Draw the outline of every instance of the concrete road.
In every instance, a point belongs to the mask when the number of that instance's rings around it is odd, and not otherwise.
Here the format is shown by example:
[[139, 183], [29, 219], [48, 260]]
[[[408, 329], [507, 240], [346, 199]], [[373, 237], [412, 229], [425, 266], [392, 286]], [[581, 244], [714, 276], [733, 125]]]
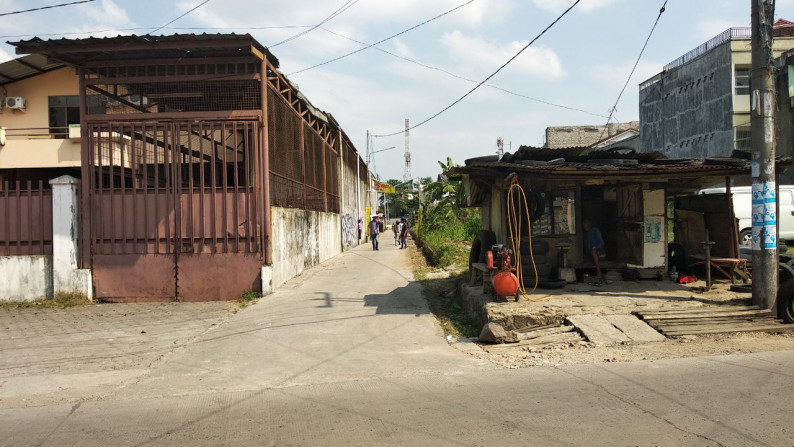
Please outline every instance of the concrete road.
[[384, 244], [378, 253], [361, 246], [308, 273], [187, 344], [130, 381], [104, 387], [104, 393], [30, 406], [21, 401], [0, 410], [0, 445], [60, 446], [65, 445], [680, 445], [794, 445], [791, 411], [794, 351], [664, 361], [504, 370], [452, 349], [443, 338], [411, 278], [405, 252]]

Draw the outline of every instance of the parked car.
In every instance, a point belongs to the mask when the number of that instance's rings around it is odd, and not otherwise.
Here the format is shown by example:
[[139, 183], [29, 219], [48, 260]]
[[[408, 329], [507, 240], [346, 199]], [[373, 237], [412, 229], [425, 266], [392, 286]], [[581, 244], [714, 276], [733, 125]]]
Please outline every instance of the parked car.
[[[739, 241], [741, 245], [751, 246], [752, 237], [752, 206], [751, 191], [752, 187], [748, 186], [732, 187], [733, 203], [735, 217], [738, 219]], [[778, 223], [779, 235], [779, 239], [783, 241], [794, 241], [794, 185], [780, 185], [778, 198], [779, 206]], [[700, 194], [704, 194], [725, 193], [727, 188], [721, 187], [704, 189], [699, 191]]]

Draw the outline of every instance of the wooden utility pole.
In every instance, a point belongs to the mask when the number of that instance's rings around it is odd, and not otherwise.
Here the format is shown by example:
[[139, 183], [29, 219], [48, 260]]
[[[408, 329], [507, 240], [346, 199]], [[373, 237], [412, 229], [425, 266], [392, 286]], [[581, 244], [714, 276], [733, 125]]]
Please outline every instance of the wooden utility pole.
[[777, 310], [775, 305], [778, 285], [778, 254], [775, 173], [775, 143], [774, 112], [775, 108], [774, 69], [772, 46], [773, 42], [772, 28], [774, 19], [774, 0], [751, 0], [752, 27], [751, 32], [752, 67], [751, 74], [751, 121], [752, 165], [753, 265], [753, 296], [755, 303], [764, 309]]

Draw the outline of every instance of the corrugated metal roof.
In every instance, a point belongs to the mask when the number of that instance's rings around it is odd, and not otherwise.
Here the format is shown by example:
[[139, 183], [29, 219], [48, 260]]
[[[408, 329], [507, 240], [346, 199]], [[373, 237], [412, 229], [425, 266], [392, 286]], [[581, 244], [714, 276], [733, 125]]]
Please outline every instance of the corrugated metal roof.
[[530, 166], [521, 164], [501, 161], [495, 162], [475, 161], [465, 166], [453, 169], [452, 174], [467, 174], [475, 176], [480, 175], [494, 177], [502, 176], [511, 172], [522, 173], [529, 173], [546, 178], [575, 176], [585, 178], [595, 178], [629, 176], [648, 176], [650, 180], [654, 178], [697, 176], [716, 176], [749, 174], [749, 162], [740, 166], [713, 164], [707, 164], [701, 161], [683, 162], [676, 164], [656, 164], [652, 163], [624, 164], [599, 164], [588, 162], [564, 162], [552, 164], [543, 164]]
[[549, 161], [559, 159], [563, 159], [567, 162], [584, 162], [593, 160], [616, 159], [636, 160], [639, 162], [651, 162], [655, 160], [665, 158], [665, 155], [659, 152], [643, 153], [637, 153], [632, 150], [616, 149], [603, 149], [584, 146], [559, 148], [552, 148], [525, 146], [522, 145], [514, 154], [507, 153], [503, 156], [502, 161], [513, 163], [524, 160], [541, 161]]
[[64, 67], [66, 65], [61, 62], [49, 61], [46, 56], [38, 54], [32, 54], [15, 59], [0, 63], [0, 85], [4, 85], [54, 70]]
[[264, 53], [273, 66], [278, 67], [278, 59], [269, 52], [265, 46], [261, 44], [249, 34], [222, 33], [212, 34], [198, 34], [148, 35], [121, 35], [114, 37], [71, 39], [64, 38], [44, 40], [37, 37], [27, 40], [7, 43], [17, 47], [17, 54], [36, 53], [45, 54], [66, 62], [76, 64], [87, 61], [160, 57], [172, 55], [176, 57], [189, 57], [230, 56], [234, 52], [249, 54], [249, 45]]

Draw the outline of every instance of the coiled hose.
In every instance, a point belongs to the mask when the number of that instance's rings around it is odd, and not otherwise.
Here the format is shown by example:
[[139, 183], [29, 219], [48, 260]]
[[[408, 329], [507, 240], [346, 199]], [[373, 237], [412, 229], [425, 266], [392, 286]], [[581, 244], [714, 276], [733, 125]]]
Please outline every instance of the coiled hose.
[[[507, 198], [507, 212], [508, 224], [515, 261], [516, 275], [519, 282], [519, 291], [522, 296], [527, 298], [531, 301], [546, 301], [548, 297], [533, 299], [530, 295], [536, 291], [539, 281], [537, 268], [532, 247], [532, 232], [530, 210], [525, 192], [518, 182], [517, 178], [514, 175], [509, 188]], [[530, 258], [531, 258], [534, 274], [534, 283], [531, 291], [527, 293], [524, 283], [521, 252], [522, 214], [525, 214], [528, 227]], [[518, 210], [516, 207], [516, 198], [518, 201]]]

